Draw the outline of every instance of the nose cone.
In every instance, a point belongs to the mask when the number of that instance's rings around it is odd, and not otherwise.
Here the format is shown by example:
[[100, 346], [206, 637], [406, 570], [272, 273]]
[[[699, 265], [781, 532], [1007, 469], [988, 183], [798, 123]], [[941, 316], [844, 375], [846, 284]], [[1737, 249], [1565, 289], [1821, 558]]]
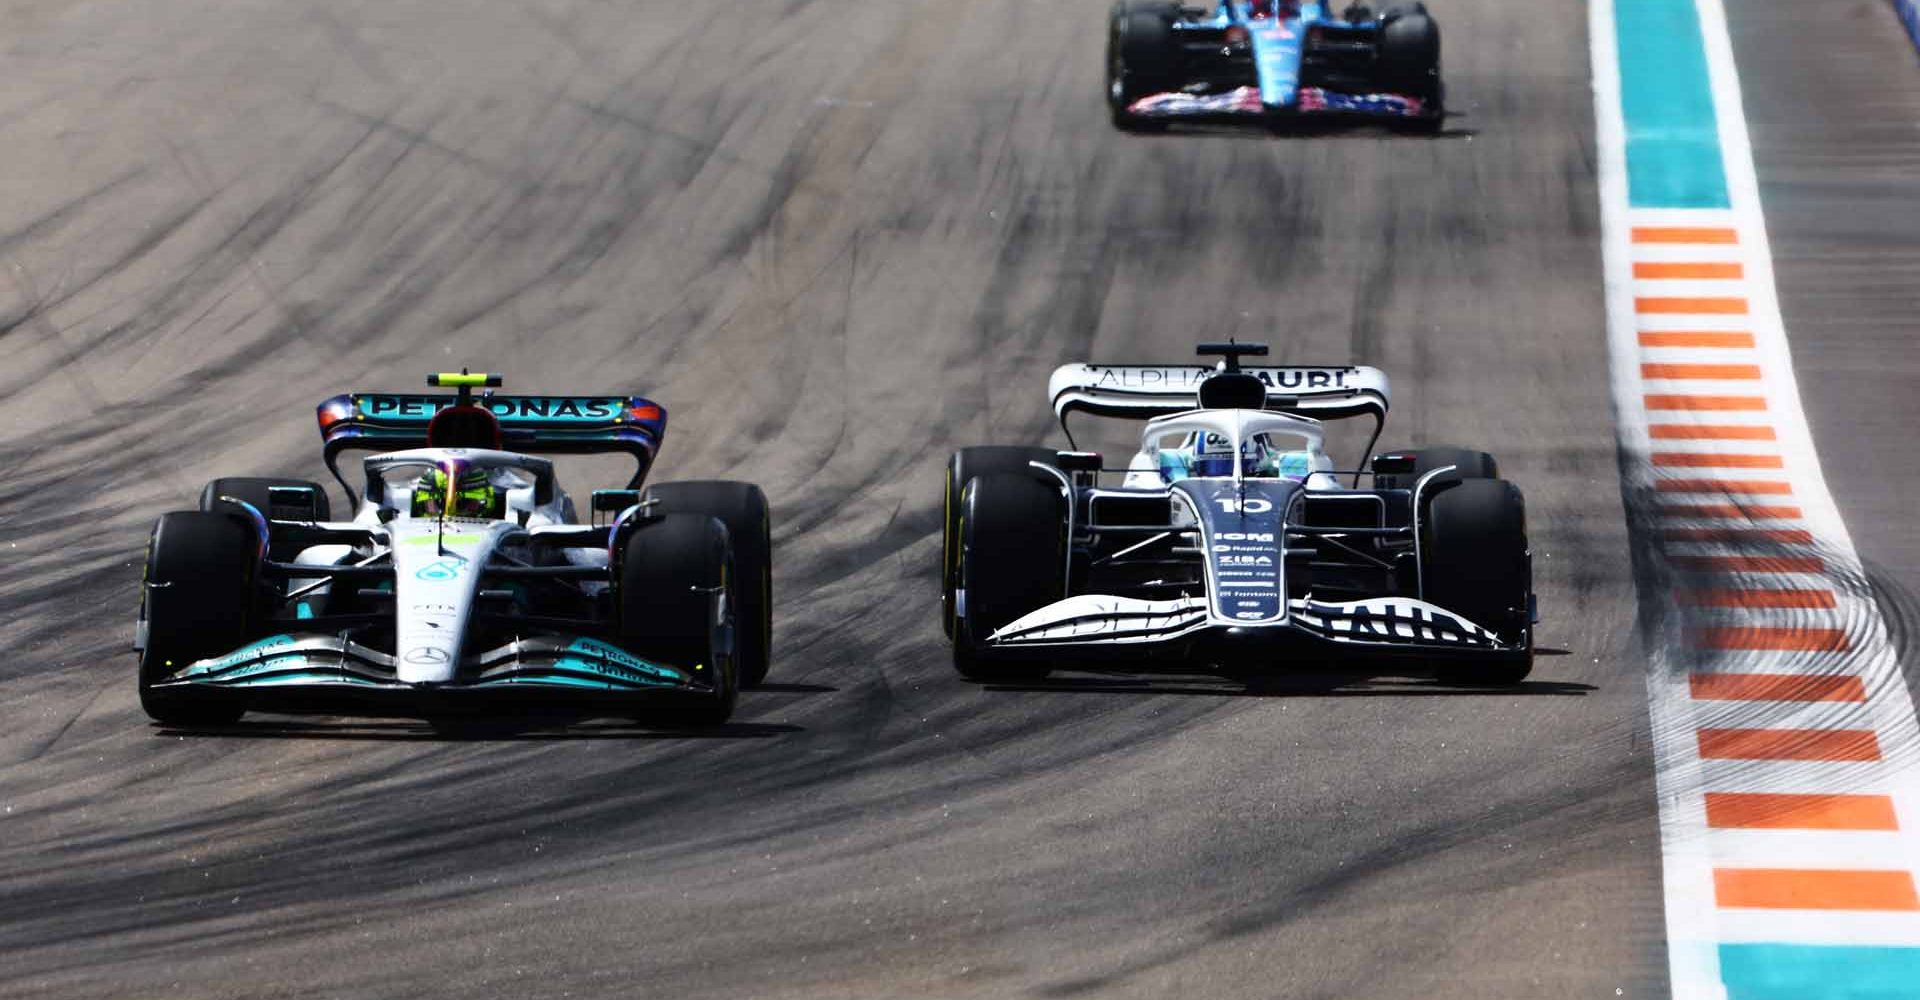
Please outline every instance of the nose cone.
[[439, 684], [453, 680], [462, 654], [463, 640], [480, 573], [499, 536], [513, 529], [506, 523], [449, 520], [443, 527], [433, 520], [397, 522], [390, 526], [395, 569], [396, 665], [399, 681], [412, 684]]

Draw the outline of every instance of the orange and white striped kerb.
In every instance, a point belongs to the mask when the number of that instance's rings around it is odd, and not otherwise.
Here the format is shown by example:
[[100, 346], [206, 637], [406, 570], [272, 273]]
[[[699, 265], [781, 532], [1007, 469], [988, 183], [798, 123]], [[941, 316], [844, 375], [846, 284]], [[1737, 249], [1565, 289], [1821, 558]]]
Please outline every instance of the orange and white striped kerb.
[[1920, 724], [1862, 566], [1822, 475], [1799, 397], [1778, 298], [1721, 0], [1590, 0], [1612, 377], [1648, 653], [1648, 687], [1657, 769], [1671, 977], [1676, 998], [1920, 997]]

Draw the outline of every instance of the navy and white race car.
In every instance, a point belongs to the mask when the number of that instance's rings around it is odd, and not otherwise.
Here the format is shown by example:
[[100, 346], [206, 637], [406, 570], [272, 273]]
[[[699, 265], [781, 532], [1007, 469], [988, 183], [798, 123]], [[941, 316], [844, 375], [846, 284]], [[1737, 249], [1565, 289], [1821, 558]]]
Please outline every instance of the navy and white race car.
[[1444, 681], [1515, 684], [1531, 671], [1535, 609], [1523, 497], [1518, 487], [1500, 479], [1493, 456], [1460, 448], [1429, 448], [1376, 455], [1364, 471], [1339, 472], [1326, 451], [1324, 419], [1372, 416], [1371, 452], [1390, 406], [1388, 378], [1368, 367], [1241, 367], [1240, 356], [1266, 354], [1264, 344], [1213, 344], [1199, 353], [1226, 357], [1217, 367], [1069, 364], [1054, 371], [1049, 388], [1064, 432], [1073, 412], [1147, 420], [1138, 450], [1115, 483], [1101, 483], [1101, 456], [1087, 452], [999, 446], [960, 448], [949, 461], [945, 490], [944, 609], [956, 668], [972, 679], [1030, 679], [1077, 660], [1119, 665], [1207, 666], [1249, 680], [1362, 652], [1423, 659]]
[[1302, 115], [1379, 118], [1407, 131], [1439, 131], [1445, 118], [1438, 25], [1421, 2], [1393, 4], [1378, 12], [1357, 0], [1336, 14], [1330, 0], [1219, 0], [1214, 7], [1184, 7], [1171, 0], [1118, 0], [1110, 12], [1107, 84], [1113, 123], [1124, 130], [1160, 129], [1171, 121], [1255, 116], [1276, 120]]
[[[345, 490], [353, 515], [336, 522], [323, 487], [300, 479], [222, 478], [207, 484], [197, 510], [164, 514], [150, 534], [136, 639], [140, 702], [153, 719], [176, 726], [228, 723], [249, 709], [424, 716], [475, 709], [516, 711], [537, 706], [596, 706], [615, 714], [710, 725], [729, 718], [739, 687], [757, 684], [767, 673], [770, 641], [770, 523], [765, 495], [750, 483], [711, 481], [641, 486], [666, 429], [665, 409], [636, 396], [474, 396], [474, 390], [501, 385], [499, 376], [463, 372], [430, 376], [429, 385], [456, 388], [456, 396], [368, 393], [337, 395], [317, 407], [326, 465]], [[527, 452], [626, 454], [637, 466], [625, 488], [593, 492], [589, 523], [581, 523], [549, 460]], [[350, 485], [336, 463], [347, 450], [380, 451], [364, 460], [364, 488]]]

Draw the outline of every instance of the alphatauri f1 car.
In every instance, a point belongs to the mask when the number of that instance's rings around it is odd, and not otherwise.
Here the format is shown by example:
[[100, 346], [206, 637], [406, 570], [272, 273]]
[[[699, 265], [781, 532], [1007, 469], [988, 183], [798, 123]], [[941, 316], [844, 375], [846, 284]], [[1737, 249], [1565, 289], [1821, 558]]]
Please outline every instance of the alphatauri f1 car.
[[1033, 679], [1072, 662], [1205, 667], [1248, 681], [1370, 653], [1417, 661], [1448, 682], [1510, 684], [1531, 671], [1535, 609], [1523, 498], [1517, 486], [1500, 479], [1492, 455], [1460, 448], [1429, 448], [1375, 455], [1366, 470], [1338, 471], [1326, 450], [1324, 418], [1373, 417], [1367, 452], [1377, 443], [1389, 406], [1389, 379], [1369, 367], [1242, 367], [1240, 357], [1267, 353], [1259, 343], [1200, 346], [1200, 354], [1225, 356], [1217, 366], [1069, 364], [1054, 371], [1049, 389], [1064, 432], [1073, 412], [1146, 420], [1138, 450], [1114, 484], [1103, 484], [1098, 453], [1003, 446], [960, 448], [949, 461], [945, 488], [944, 609], [956, 667], [967, 678], [990, 680]]
[[[455, 395], [352, 393], [326, 399], [317, 413], [327, 467], [345, 490], [354, 515], [336, 522], [322, 486], [301, 480], [222, 478], [207, 484], [197, 510], [163, 514], [150, 536], [136, 637], [139, 694], [146, 713], [165, 724], [202, 725], [230, 722], [249, 709], [416, 716], [565, 707], [691, 725], [720, 723], [730, 715], [738, 688], [759, 683], [769, 666], [771, 584], [768, 505], [760, 488], [746, 483], [707, 481], [641, 486], [667, 427], [664, 408], [639, 396], [474, 395], [501, 382], [500, 376], [462, 372], [428, 378]], [[593, 491], [589, 523], [581, 523], [548, 458], [528, 453], [625, 453], [637, 466], [623, 489]], [[348, 450], [378, 451], [364, 460], [365, 486], [357, 491], [342, 474], [337, 459]]]
[[1275, 122], [1299, 115], [1383, 119], [1407, 131], [1438, 131], [1444, 120], [1439, 27], [1421, 2], [1393, 4], [1378, 12], [1357, 0], [1336, 15], [1329, 0], [1219, 0], [1213, 8], [1183, 7], [1172, 0], [1118, 0], [1110, 12], [1107, 85], [1113, 123], [1126, 130], [1158, 129], [1172, 121], [1264, 117]]

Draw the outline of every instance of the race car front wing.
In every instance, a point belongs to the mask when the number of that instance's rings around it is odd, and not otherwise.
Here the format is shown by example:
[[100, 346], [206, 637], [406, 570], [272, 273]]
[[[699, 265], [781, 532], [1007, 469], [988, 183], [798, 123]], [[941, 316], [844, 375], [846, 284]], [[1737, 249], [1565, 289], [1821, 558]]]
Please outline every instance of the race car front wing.
[[1304, 597], [1288, 600], [1288, 614], [1273, 621], [1251, 624], [1211, 615], [1205, 598], [1191, 597], [1159, 601], [1100, 595], [1079, 595], [1045, 606], [1002, 627], [987, 639], [988, 648], [1004, 649], [1169, 643], [1212, 630], [1251, 638], [1265, 633], [1277, 639], [1289, 634], [1341, 644], [1411, 652], [1504, 651], [1514, 649], [1489, 630], [1439, 606], [1413, 598], [1383, 597], [1344, 602], [1323, 602]]
[[379, 693], [402, 699], [409, 694], [453, 694], [489, 691], [530, 693], [535, 690], [618, 693], [656, 691], [713, 692], [716, 664], [670, 665], [639, 657], [615, 645], [592, 638], [541, 637], [521, 639], [466, 658], [451, 682], [418, 684], [399, 681], [397, 657], [336, 636], [284, 634], [260, 640], [227, 655], [190, 663], [154, 685], [155, 689], [198, 687], [252, 692], [302, 690]]
[[1150, 118], [1213, 117], [1289, 113], [1419, 118], [1433, 113], [1420, 98], [1392, 93], [1350, 94], [1318, 87], [1302, 88], [1292, 106], [1270, 105], [1265, 103], [1258, 87], [1244, 86], [1220, 93], [1196, 94], [1180, 91], [1153, 94], [1141, 97], [1127, 107], [1128, 114]]

